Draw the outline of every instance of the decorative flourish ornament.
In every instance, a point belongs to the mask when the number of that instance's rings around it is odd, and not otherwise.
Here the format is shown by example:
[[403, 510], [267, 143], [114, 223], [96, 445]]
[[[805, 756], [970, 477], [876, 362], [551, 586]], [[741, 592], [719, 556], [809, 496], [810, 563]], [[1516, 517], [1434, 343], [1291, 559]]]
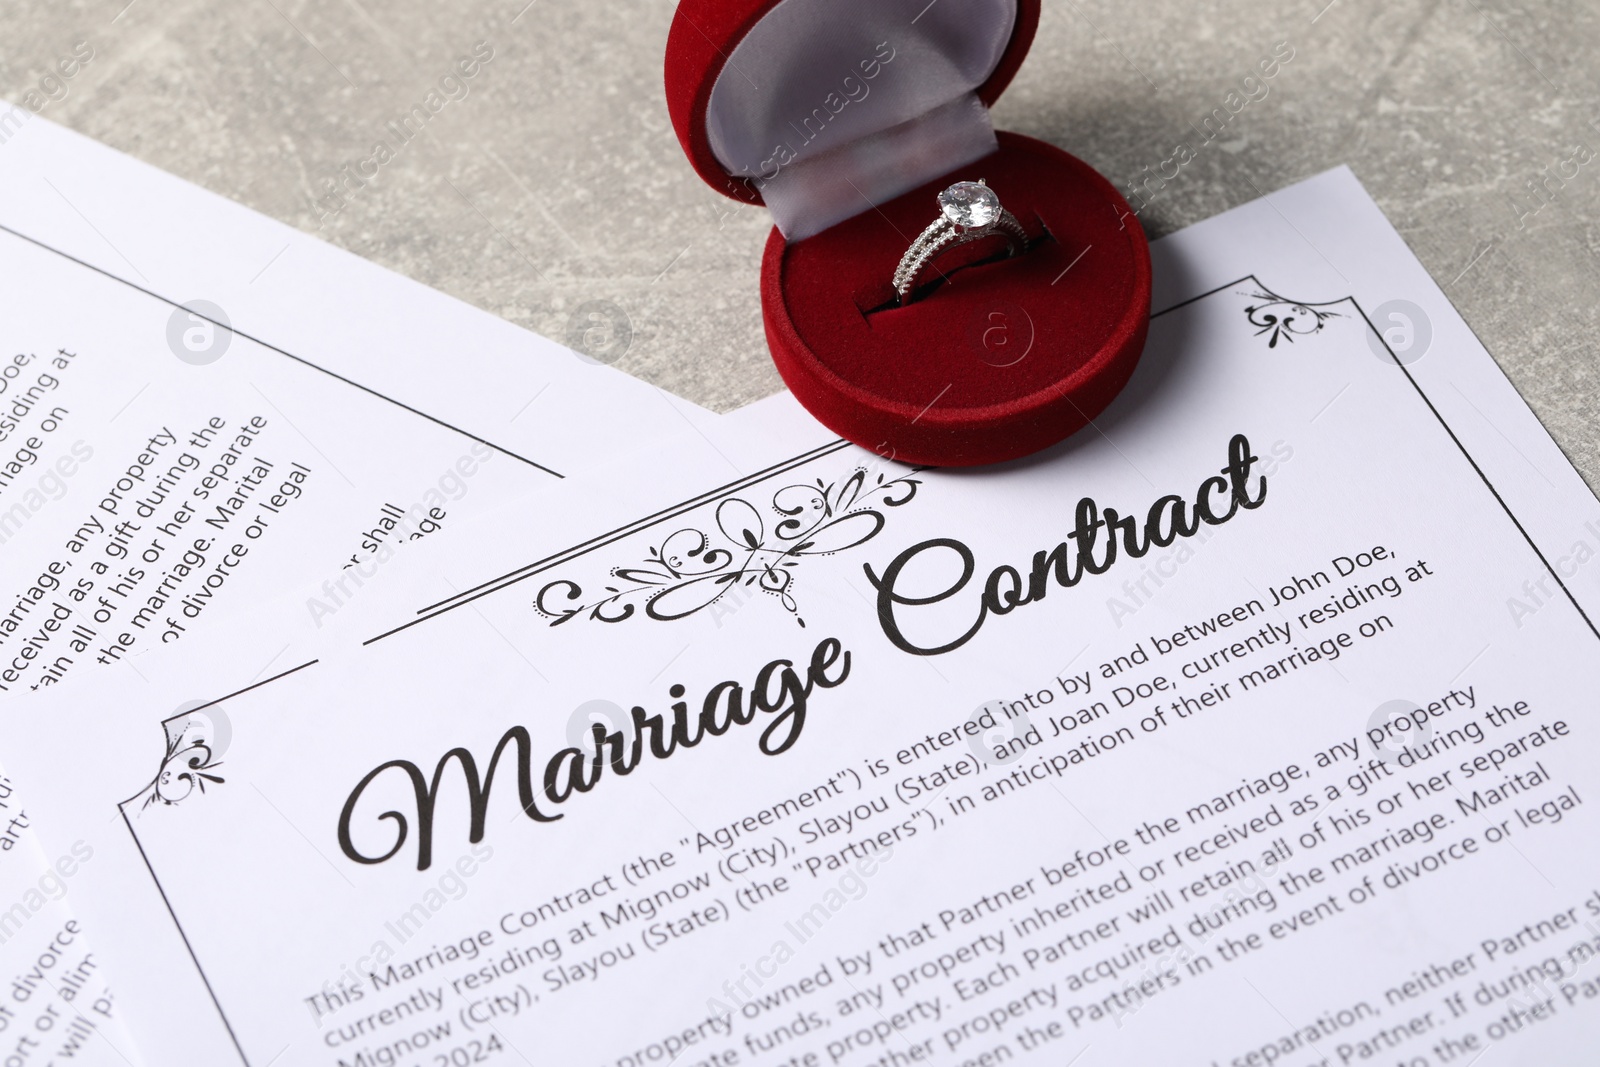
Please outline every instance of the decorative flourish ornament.
[[680, 620], [749, 589], [774, 597], [804, 626], [794, 592], [795, 573], [804, 558], [842, 552], [871, 540], [885, 527], [885, 509], [903, 506], [914, 498], [921, 481], [914, 476], [922, 467], [894, 479], [859, 466], [842, 480], [789, 485], [775, 492], [768, 507], [777, 519], [763, 520], [762, 510], [740, 497], [727, 497], [717, 505], [712, 523], [680, 529], [650, 547], [638, 563], [615, 567], [609, 573], [617, 581], [603, 586], [603, 596], [590, 600], [579, 583], [565, 579], [550, 582], [537, 593], [533, 606], [556, 626], [580, 617], [608, 623], [620, 623], [640, 614], [658, 621]]
[[1247, 306], [1244, 311], [1250, 323], [1257, 327], [1256, 336], [1269, 335], [1268, 348], [1275, 348], [1280, 339], [1292, 343], [1297, 336], [1305, 336], [1320, 332], [1329, 318], [1342, 317], [1340, 313], [1324, 310], [1325, 305], [1315, 305], [1289, 300], [1261, 287], [1247, 294], [1256, 302]]
[[227, 718], [220, 714], [198, 709], [165, 721], [166, 751], [158, 774], [139, 796], [140, 808], [155, 805], [173, 806], [226, 781], [213, 770], [220, 766], [220, 753], [227, 743]]

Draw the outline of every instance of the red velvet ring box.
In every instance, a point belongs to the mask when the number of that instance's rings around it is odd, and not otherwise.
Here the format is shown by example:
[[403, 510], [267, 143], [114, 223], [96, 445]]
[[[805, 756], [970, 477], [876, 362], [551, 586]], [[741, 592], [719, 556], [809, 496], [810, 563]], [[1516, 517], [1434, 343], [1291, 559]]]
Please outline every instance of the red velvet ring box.
[[[1110, 402], [1130, 377], [1145, 343], [1151, 297], [1147, 240], [1127, 204], [1112, 185], [1085, 163], [1045, 142], [992, 129], [988, 109], [1016, 73], [1038, 27], [1040, 0], [681, 0], [666, 52], [666, 92], [674, 126], [692, 166], [714, 188], [738, 200], [766, 204], [775, 218], [762, 265], [763, 317], [774, 362], [796, 398], [824, 424], [853, 442], [900, 461], [941, 466], [984, 465], [1033, 453], [1082, 428]], [[1009, 257], [996, 238], [955, 246], [938, 259], [929, 281], [902, 307], [892, 283], [895, 267], [914, 238], [939, 216], [938, 193], [956, 181], [985, 181], [1031, 237], [1027, 252]]]

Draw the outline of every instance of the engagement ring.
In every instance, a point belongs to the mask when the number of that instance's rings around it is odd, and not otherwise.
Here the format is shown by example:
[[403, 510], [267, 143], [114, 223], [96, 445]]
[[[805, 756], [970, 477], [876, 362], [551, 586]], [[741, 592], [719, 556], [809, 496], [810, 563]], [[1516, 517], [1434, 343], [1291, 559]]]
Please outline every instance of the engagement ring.
[[981, 180], [977, 182], [958, 182], [937, 195], [942, 215], [926, 228], [911, 244], [902, 257], [895, 271], [893, 282], [901, 304], [907, 303], [919, 277], [938, 255], [953, 247], [990, 237], [1002, 237], [1007, 243], [1007, 256], [1013, 256], [1027, 248], [1027, 234], [1012, 213], [1002, 207], [996, 194]]

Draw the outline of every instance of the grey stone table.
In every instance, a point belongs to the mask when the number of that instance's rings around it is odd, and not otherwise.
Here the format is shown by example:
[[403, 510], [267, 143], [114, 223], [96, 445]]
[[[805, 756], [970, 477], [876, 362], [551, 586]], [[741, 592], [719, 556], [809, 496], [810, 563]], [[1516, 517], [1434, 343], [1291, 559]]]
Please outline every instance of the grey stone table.
[[[14, 0], [0, 7], [0, 93], [16, 103], [35, 91], [47, 117], [527, 327], [560, 338], [582, 304], [608, 300], [626, 311], [633, 333], [620, 367], [717, 410], [732, 409], [782, 387], [765, 354], [757, 285], [766, 214], [723, 200], [689, 171], [668, 123], [661, 91], [662, 56], [673, 0], [228, 0]], [[995, 113], [996, 125], [1066, 146], [1124, 187], [1155, 166], [1281, 41], [1295, 56], [1215, 142], [1163, 189], [1141, 216], [1153, 238], [1343, 162], [1351, 166], [1592, 485], [1600, 487], [1600, 380], [1593, 359], [1600, 318], [1600, 154], [1600, 6], [1556, 0], [1047, 0], [1036, 46]], [[405, 141], [393, 126], [431, 91], [443, 91], [447, 103]], [[58, 58], [93, 54], [66, 82], [46, 79]], [[489, 57], [472, 78], [440, 84], [473, 51]], [[380, 140], [393, 152], [363, 184], [344, 177], [366, 170]]]

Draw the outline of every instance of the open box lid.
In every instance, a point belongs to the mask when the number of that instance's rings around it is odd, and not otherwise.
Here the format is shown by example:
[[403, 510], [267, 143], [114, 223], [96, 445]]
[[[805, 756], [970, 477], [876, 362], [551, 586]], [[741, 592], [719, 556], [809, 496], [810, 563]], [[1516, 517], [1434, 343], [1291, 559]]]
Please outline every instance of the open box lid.
[[788, 241], [799, 240], [996, 150], [987, 109], [1009, 83], [1030, 47], [1040, 16], [1040, 0], [681, 0], [669, 35], [665, 61], [666, 96], [675, 130], [693, 167], [709, 185], [734, 199], [766, 205]]

